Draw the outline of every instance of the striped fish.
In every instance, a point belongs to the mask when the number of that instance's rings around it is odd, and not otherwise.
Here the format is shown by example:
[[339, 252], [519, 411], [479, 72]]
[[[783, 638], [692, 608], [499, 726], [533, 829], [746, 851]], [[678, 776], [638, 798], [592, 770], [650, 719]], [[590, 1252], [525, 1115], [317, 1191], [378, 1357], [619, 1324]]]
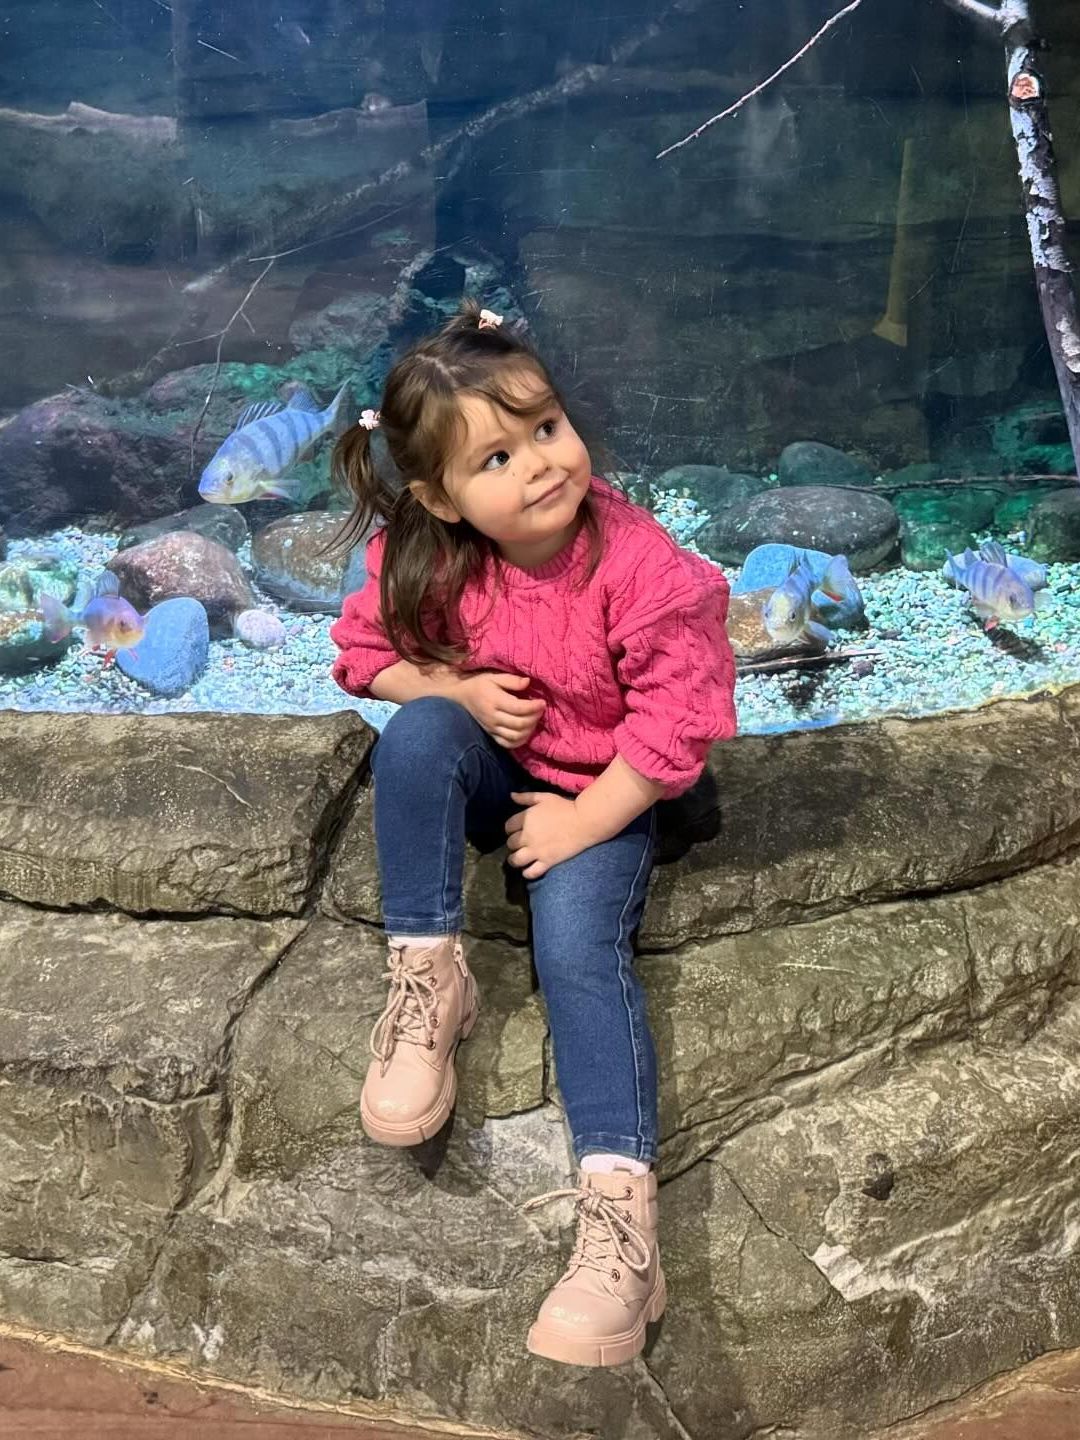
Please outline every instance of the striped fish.
[[260, 498], [279, 498], [301, 503], [310, 497], [311, 481], [286, 480], [287, 473], [301, 460], [307, 458], [324, 435], [340, 433], [345, 428], [348, 392], [344, 384], [329, 406], [322, 411], [308, 390], [300, 388], [290, 397], [286, 406], [275, 400], [251, 404], [240, 415], [235, 426], [201, 474], [199, 496], [211, 503], [238, 504]]
[[955, 558], [945, 551], [957, 570], [957, 584], [968, 591], [973, 608], [989, 631], [1001, 623], [1011, 624], [1027, 618], [1043, 608], [1046, 602], [1045, 592], [1036, 593], [1008, 567], [976, 559], [961, 568]]
[[967, 547], [960, 556], [954, 556], [946, 550], [947, 558], [942, 568], [942, 575], [950, 583], [958, 586], [962, 584], [961, 577], [963, 571], [977, 560], [1008, 568], [1034, 593], [1042, 589], [1048, 584], [1047, 566], [1018, 554], [1007, 552], [999, 542], [988, 541], [981, 544], [978, 553]]
[[979, 558], [987, 563], [1004, 565], [1015, 574], [1035, 593], [1047, 586], [1047, 566], [1023, 556], [1007, 552], [999, 542], [988, 541], [980, 545]]

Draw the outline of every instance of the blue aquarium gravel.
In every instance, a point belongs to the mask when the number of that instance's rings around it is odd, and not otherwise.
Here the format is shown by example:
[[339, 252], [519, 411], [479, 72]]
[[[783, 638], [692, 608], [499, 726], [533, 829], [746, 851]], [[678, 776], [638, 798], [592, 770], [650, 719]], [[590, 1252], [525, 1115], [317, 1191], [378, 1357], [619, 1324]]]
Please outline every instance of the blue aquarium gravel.
[[[755, 673], [739, 677], [736, 702], [744, 733], [767, 733], [818, 727], [886, 715], [918, 715], [973, 708], [999, 697], [1020, 697], [1080, 682], [1080, 563], [1049, 566], [1047, 609], [1011, 629], [985, 633], [962, 595], [937, 575], [896, 569], [860, 578], [870, 630], [840, 637], [842, 648], [879, 651], [879, 656], [769, 674]], [[255, 652], [236, 640], [212, 641], [206, 670], [187, 694], [160, 700], [76, 643], [61, 660], [32, 674], [0, 676], [0, 709], [120, 713], [229, 712], [319, 714], [352, 707], [380, 730], [396, 707], [384, 702], [351, 699], [334, 684], [328, 671], [335, 651], [328, 636], [333, 617], [294, 614], [254, 586], [260, 606], [278, 615], [286, 626], [287, 642], [278, 650]], [[117, 536], [69, 529], [9, 545], [9, 558], [41, 546], [70, 554], [83, 568], [100, 569], [115, 551]], [[710, 519], [690, 501], [671, 493], [658, 498], [657, 517], [687, 548], [696, 549], [693, 537]], [[250, 554], [246, 545], [238, 556], [250, 575]], [[734, 580], [740, 571], [730, 565], [725, 572]], [[1014, 534], [1010, 541], [1022, 549], [1022, 535]]]

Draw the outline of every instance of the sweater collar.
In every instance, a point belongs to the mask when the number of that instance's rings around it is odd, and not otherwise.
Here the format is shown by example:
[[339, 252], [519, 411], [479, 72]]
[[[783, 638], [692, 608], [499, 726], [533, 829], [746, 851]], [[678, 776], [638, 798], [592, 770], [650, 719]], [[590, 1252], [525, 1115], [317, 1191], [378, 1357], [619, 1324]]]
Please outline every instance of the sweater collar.
[[[498, 560], [499, 571], [503, 584], [511, 588], [530, 588], [556, 580], [575, 570], [588, 556], [590, 538], [588, 528], [583, 522], [574, 538], [555, 555], [542, 565], [526, 568], [512, 564], [504, 559]], [[603, 483], [593, 477], [590, 493], [591, 498], [595, 501]]]

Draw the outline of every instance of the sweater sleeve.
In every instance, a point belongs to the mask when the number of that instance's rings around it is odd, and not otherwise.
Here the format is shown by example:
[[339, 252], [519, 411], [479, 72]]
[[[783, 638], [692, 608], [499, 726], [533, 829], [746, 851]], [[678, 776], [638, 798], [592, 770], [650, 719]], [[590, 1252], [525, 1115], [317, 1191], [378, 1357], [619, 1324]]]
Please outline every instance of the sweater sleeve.
[[368, 542], [365, 550], [366, 580], [362, 589], [345, 597], [341, 618], [330, 628], [330, 637], [340, 652], [332, 667], [333, 678], [342, 689], [356, 696], [370, 697], [370, 683], [381, 671], [398, 662], [401, 658], [391, 645], [382, 627], [379, 611], [379, 581], [385, 538], [384, 530], [379, 529]]
[[609, 604], [609, 635], [626, 709], [614, 737], [618, 753], [639, 773], [665, 787], [665, 799], [673, 798], [692, 787], [700, 776], [712, 743], [731, 738], [736, 730], [734, 658], [726, 631], [729, 585], [719, 569], [679, 547], [667, 535], [655, 537], [635, 558], [628, 581]]

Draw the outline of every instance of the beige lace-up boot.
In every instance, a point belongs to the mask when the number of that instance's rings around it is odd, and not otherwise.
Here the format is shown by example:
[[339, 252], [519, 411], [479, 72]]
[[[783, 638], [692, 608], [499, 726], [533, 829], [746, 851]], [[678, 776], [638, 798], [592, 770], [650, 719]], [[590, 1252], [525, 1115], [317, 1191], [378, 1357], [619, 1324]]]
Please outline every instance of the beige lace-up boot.
[[545, 1298], [527, 1339], [528, 1351], [553, 1360], [585, 1366], [614, 1366], [630, 1360], [644, 1348], [647, 1324], [660, 1318], [666, 1305], [666, 1287], [657, 1249], [657, 1183], [653, 1170], [641, 1177], [617, 1170], [612, 1173], [581, 1173], [577, 1188], [554, 1191], [526, 1203], [525, 1211], [566, 1195], [574, 1198], [578, 1222], [576, 1241], [565, 1273]]
[[460, 937], [452, 934], [436, 945], [391, 944], [387, 974], [391, 986], [386, 1006], [371, 1032], [371, 1048], [374, 1058], [368, 1070], [361, 1097], [361, 1117], [364, 1130], [374, 1141], [391, 1146], [413, 1146], [438, 1134], [452, 1110], [456, 1096], [454, 1057], [458, 1044], [472, 1032], [479, 1010], [476, 982], [466, 964]]

